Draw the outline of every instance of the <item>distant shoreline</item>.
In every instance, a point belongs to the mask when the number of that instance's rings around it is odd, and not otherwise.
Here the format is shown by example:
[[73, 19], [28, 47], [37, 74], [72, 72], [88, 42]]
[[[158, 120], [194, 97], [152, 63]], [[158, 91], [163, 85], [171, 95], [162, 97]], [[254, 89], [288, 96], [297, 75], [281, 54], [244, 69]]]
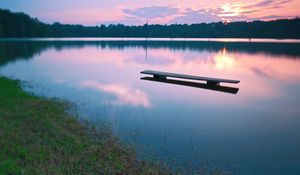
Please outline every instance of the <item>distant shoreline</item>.
[[130, 37], [143, 38], [244, 38], [248, 39], [257, 38], [275, 38], [280, 39], [284, 38], [293, 39], [300, 39], [300, 18], [288, 19], [281, 19], [270, 21], [256, 21], [248, 22], [244, 21], [230, 22], [221, 22], [186, 24], [169, 24], [165, 25], [159, 24], [129, 25], [119, 24], [115, 24], [90, 26], [86, 26], [78, 24], [62, 24], [58, 22], [51, 24], [44, 23], [35, 18], [33, 18], [26, 14], [22, 13], [14, 13], [7, 10], [0, 9], [0, 37], [122, 37], [126, 38]]
[[263, 38], [250, 38], [252, 39], [246, 38], [156, 38], [134, 37], [123, 37], [125, 38], [119, 37], [30, 37], [26, 38], [20, 37], [0, 37], [0, 42], [3, 41], [190, 41], [211, 42], [242, 42], [263, 43], [300, 43], [300, 39], [289, 39]]

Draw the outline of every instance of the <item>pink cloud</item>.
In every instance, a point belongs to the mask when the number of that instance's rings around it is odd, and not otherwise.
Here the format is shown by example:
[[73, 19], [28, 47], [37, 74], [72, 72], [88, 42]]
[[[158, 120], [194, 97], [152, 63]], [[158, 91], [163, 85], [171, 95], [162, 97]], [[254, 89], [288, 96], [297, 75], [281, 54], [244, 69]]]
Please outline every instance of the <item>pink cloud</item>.
[[128, 1], [120, 2], [116, 1], [80, 0], [75, 2], [70, 0], [58, 1], [43, 0], [43, 2], [38, 1], [30, 3], [23, 1], [12, 0], [0, 2], [0, 6], [14, 11], [22, 11], [27, 13], [34, 17], [36, 17], [43, 21], [50, 23], [57, 22], [71, 24], [96, 25], [102, 24], [121, 23], [129, 25], [140, 25], [144, 24], [148, 18], [150, 24], [190, 23], [217, 22], [222, 20], [237, 21], [266, 20], [271, 20], [281, 18], [292, 18], [300, 15], [299, 11], [300, 5], [300, 0], [258, 0], [248, 1], [244, 0], [234, 1], [217, 0], [203, 1], [185, 0], [187, 1], [169, 0], [161, 1]]
[[114, 23], [137, 24], [144, 24], [148, 18], [150, 23], [168, 24], [173, 23], [206, 23], [224, 21], [242, 21], [265, 20], [270, 20], [282, 18], [292, 18], [296, 16], [288, 14], [287, 13], [279, 15], [276, 13], [274, 13], [274, 9], [283, 9], [290, 5], [294, 0], [261, 0], [263, 1], [242, 2], [224, 3], [214, 7], [194, 8], [183, 8], [185, 7], [167, 5], [165, 6], [148, 6], [136, 8], [125, 8], [121, 9], [123, 13], [123, 17]]

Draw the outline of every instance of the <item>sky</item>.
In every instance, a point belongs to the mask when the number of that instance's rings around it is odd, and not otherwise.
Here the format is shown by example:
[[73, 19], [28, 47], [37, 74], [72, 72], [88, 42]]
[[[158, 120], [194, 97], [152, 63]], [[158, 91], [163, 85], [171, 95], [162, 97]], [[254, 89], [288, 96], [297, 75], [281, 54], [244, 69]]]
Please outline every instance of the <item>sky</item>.
[[37, 18], [41, 21], [48, 23], [58, 22], [68, 24], [96, 25], [105, 24], [116, 24], [120, 23], [128, 25], [142, 25], [148, 20], [149, 24], [197, 23], [208, 23], [212, 22], [225, 21], [229, 22], [236, 21], [270, 20], [286, 18], [294, 18], [300, 16], [300, 0], [254, 0], [250, 1], [242, 0], [129, 0], [43, 0], [0, 0], [0, 8], [4, 9], [8, 9], [14, 12], [24, 12], [35, 18]]

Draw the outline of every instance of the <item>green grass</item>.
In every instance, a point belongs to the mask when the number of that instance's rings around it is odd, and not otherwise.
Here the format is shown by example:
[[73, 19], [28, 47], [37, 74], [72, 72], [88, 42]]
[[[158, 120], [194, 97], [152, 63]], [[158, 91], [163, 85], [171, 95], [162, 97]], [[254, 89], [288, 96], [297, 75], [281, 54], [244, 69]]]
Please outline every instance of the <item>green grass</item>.
[[168, 170], [164, 170], [155, 165], [142, 161], [137, 160], [134, 150], [125, 147], [108, 131], [98, 131], [79, 122], [76, 119], [65, 112], [68, 106], [68, 103], [37, 97], [23, 91], [20, 86], [20, 82], [2, 77], [0, 77], [0, 174], [99, 174], [166, 174]]

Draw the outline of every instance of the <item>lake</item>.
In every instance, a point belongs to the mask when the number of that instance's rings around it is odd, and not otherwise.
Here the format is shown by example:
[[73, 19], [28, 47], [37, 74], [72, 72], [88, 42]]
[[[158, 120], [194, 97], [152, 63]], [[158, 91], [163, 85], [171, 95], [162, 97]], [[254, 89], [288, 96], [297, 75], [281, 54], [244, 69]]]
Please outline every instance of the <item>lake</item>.
[[[210, 172], [218, 170], [232, 174], [300, 174], [300, 42], [296, 40], [271, 40], [223, 39], [173, 39], [84, 39], [50, 39], [0, 39], [0, 75], [24, 81], [24, 88], [28, 91], [40, 96], [65, 100], [76, 104], [80, 119], [87, 120], [97, 125], [104, 123], [110, 126], [114, 134], [124, 142], [135, 146], [140, 157], [147, 160], [160, 160], [174, 168], [179, 168], [189, 173], [200, 171]], [[240, 84], [226, 84], [231, 87], [240, 88], [236, 95], [213, 90], [142, 80], [145, 75], [139, 73], [144, 70], [152, 70], [210, 77], [241, 80]]]

